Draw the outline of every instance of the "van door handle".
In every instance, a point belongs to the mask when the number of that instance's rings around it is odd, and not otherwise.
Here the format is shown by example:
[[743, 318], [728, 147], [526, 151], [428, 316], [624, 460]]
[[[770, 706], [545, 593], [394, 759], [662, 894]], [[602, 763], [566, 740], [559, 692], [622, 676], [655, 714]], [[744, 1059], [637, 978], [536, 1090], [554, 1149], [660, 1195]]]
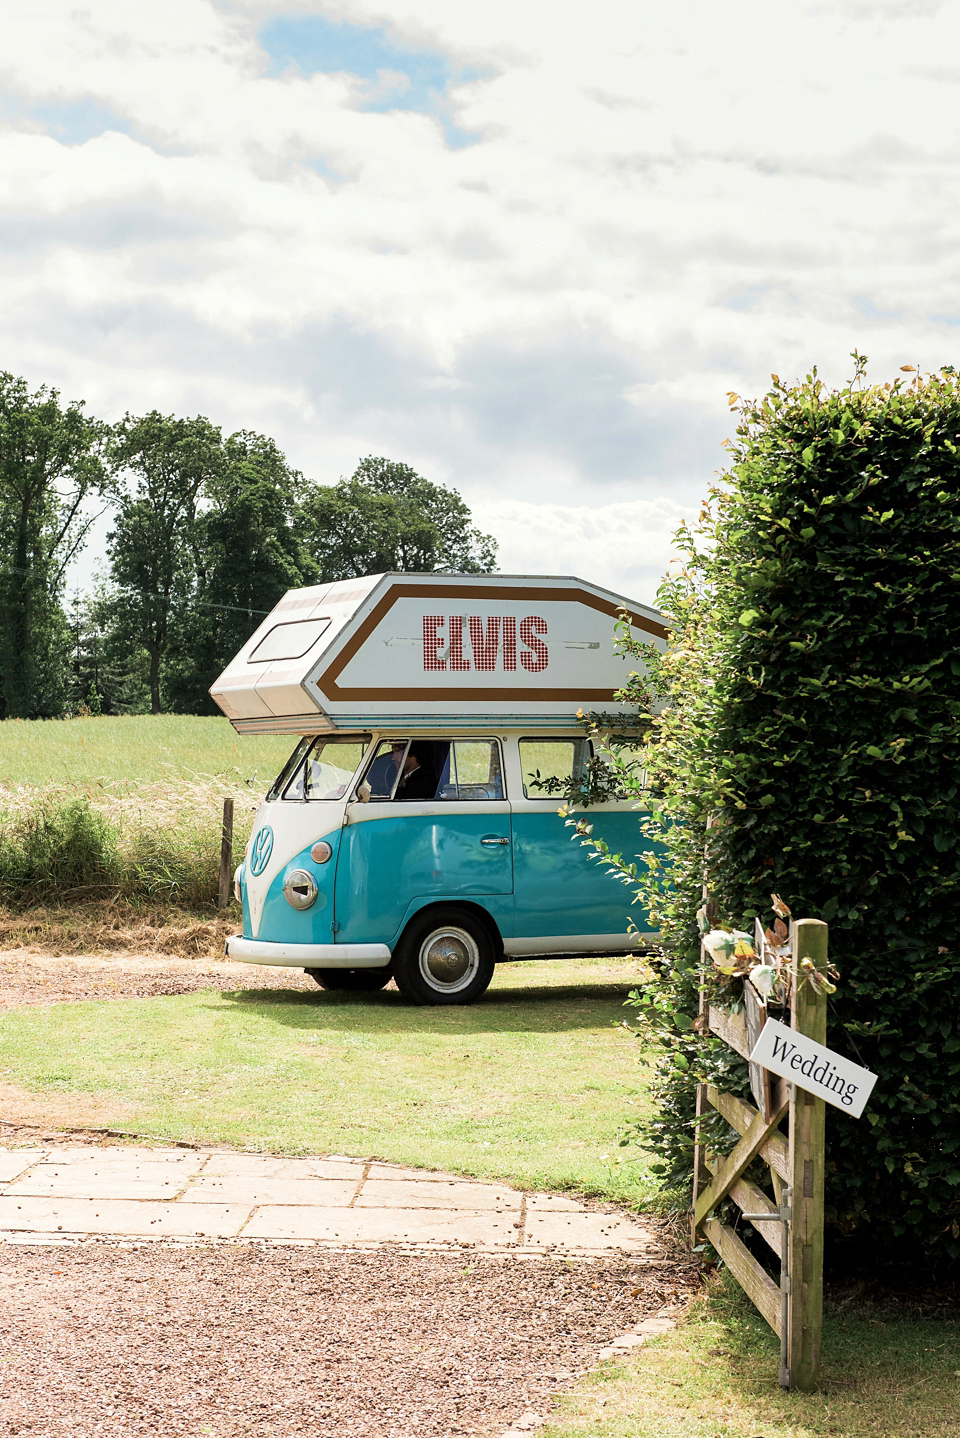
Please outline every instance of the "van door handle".
[[480, 842], [484, 845], [505, 845], [509, 843], [509, 838], [497, 836], [483, 836]]

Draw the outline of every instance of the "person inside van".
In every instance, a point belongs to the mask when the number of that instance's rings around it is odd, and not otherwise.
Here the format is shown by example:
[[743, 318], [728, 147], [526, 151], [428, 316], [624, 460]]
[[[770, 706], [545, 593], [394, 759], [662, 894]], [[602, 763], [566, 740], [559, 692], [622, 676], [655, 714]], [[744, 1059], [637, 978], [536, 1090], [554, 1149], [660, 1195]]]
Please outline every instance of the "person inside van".
[[404, 770], [395, 794], [395, 801], [405, 801], [431, 799], [436, 796], [438, 780], [435, 766], [437, 745], [429, 743], [412, 743], [404, 765]]
[[389, 799], [393, 791], [394, 783], [402, 764], [406, 745], [405, 739], [392, 742], [389, 753], [384, 752], [377, 757], [366, 776], [365, 783], [370, 798], [376, 800]]

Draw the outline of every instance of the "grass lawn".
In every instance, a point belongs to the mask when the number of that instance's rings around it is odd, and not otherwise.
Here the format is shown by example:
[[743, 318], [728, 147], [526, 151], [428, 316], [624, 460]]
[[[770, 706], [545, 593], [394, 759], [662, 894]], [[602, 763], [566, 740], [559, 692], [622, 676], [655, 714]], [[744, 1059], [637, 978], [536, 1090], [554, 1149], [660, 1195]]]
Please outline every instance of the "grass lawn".
[[217, 778], [237, 784], [252, 780], [252, 787], [262, 796], [295, 746], [295, 735], [237, 735], [225, 718], [169, 715], [147, 715], [64, 720], [0, 721], [0, 787], [13, 788], [22, 785], [88, 788], [104, 783], [115, 785], [164, 783], [180, 779]]
[[778, 1387], [779, 1342], [726, 1273], [711, 1281], [709, 1296], [696, 1302], [688, 1320], [677, 1330], [622, 1361], [606, 1364], [561, 1399], [541, 1438], [822, 1438], [955, 1438], [960, 1432], [960, 1324], [828, 1312], [824, 1322], [822, 1388], [816, 1395], [786, 1392]]
[[5, 1112], [32, 1121], [125, 1128], [167, 1140], [211, 1141], [278, 1152], [337, 1152], [509, 1181], [520, 1186], [574, 1189], [642, 1206], [653, 1189], [642, 1162], [623, 1163], [616, 1138], [620, 1125], [644, 1104], [644, 1077], [637, 1040], [622, 1026], [624, 999], [642, 971], [640, 961], [595, 959], [501, 964], [486, 997], [472, 1007], [420, 1008], [406, 1006], [395, 991], [359, 996], [282, 988], [12, 1010], [0, 1020], [0, 1074], [6, 1091]]

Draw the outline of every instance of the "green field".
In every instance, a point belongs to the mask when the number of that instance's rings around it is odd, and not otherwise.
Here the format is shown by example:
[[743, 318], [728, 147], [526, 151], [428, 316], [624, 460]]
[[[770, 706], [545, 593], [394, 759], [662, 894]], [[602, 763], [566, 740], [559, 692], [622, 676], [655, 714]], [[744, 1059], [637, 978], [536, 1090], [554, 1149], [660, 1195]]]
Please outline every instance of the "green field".
[[262, 796], [295, 745], [293, 735], [238, 735], [225, 718], [169, 715], [148, 716], [96, 717], [66, 720], [0, 721], [0, 788], [13, 789], [21, 785], [92, 789], [106, 785], [114, 788], [219, 779], [233, 787], [243, 784]]
[[368, 995], [291, 990], [214, 992], [114, 1003], [82, 1003], [13, 1010], [0, 1019], [0, 1072], [6, 1088], [5, 1110], [74, 1126], [112, 1126], [167, 1140], [205, 1141], [286, 1153], [337, 1152], [509, 1181], [520, 1186], [578, 1189], [641, 1206], [652, 1191], [643, 1165], [619, 1163], [618, 1130], [646, 1102], [638, 1041], [622, 1026], [623, 1001], [642, 973], [640, 960], [581, 960], [501, 964], [484, 1000], [468, 1007], [408, 1007], [394, 990]]

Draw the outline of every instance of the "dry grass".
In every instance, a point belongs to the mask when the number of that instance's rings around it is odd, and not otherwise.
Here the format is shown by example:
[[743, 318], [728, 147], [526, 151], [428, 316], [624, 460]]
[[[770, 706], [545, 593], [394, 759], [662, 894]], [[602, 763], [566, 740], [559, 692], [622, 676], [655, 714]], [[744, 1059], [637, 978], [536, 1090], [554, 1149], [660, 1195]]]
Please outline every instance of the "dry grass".
[[145, 902], [205, 909], [215, 901], [218, 883], [223, 798], [234, 799], [234, 852], [237, 862], [242, 854], [260, 799], [243, 786], [199, 778], [171, 783], [155, 783], [134, 788], [116, 781], [67, 787], [0, 789], [0, 891], [7, 905], [18, 907], [37, 901], [76, 902], [85, 898], [123, 896]]
[[190, 959], [216, 959], [222, 956], [227, 935], [237, 932], [239, 920], [235, 909], [210, 917], [173, 906], [142, 906], [122, 898], [107, 900], [94, 900], [67, 906], [35, 906], [22, 912], [0, 909], [0, 950], [32, 949], [53, 956], [86, 956], [127, 954], [175, 956]]

